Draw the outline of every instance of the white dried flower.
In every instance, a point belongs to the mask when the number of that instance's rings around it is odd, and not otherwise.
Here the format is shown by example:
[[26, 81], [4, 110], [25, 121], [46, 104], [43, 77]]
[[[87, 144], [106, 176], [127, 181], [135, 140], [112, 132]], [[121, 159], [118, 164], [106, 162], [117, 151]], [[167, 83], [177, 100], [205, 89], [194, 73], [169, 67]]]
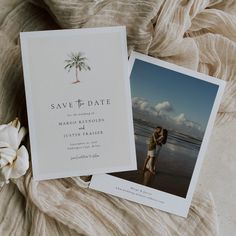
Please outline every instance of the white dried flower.
[[12, 179], [18, 178], [25, 174], [29, 166], [29, 155], [27, 150], [23, 144], [20, 148], [20, 145], [27, 132], [25, 128], [20, 125], [18, 118], [8, 124], [0, 125], [0, 187], [9, 182], [9, 179], [14, 178]]

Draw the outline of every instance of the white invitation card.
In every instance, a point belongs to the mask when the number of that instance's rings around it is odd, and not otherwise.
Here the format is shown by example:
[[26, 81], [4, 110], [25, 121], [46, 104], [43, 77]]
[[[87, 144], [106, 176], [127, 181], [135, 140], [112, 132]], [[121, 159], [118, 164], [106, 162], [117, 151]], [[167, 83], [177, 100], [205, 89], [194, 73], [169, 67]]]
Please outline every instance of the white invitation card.
[[38, 180], [114, 172], [136, 169], [136, 161], [132, 115], [132, 109], [128, 71], [128, 63], [126, 35], [125, 26], [114, 27], [34, 32], [25, 32], [20, 34], [28, 117], [33, 173], [34, 180]]
[[138, 169], [134, 171], [126, 171], [117, 173], [101, 175], [93, 175], [90, 187], [91, 188], [136, 202], [185, 217], [187, 216], [205, 152], [210, 135], [219, 106], [225, 85], [224, 81], [165, 62], [148, 56], [133, 52], [130, 58], [130, 77], [134, 127], [136, 150], [136, 156]]

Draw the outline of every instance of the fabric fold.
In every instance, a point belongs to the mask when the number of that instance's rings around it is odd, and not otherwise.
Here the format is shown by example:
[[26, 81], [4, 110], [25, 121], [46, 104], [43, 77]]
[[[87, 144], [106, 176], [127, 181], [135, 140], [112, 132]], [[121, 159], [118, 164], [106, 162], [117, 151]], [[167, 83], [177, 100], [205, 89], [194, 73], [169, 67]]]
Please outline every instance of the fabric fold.
[[[127, 26], [127, 36], [129, 52], [135, 50], [190, 69], [214, 76], [227, 81], [227, 85], [217, 118], [214, 130], [228, 120], [236, 118], [236, 106], [235, 102], [236, 84], [236, 73], [235, 16], [236, 2], [232, 0], [227, 1], [217, 0], [193, 0], [189, 1], [181, 0], [176, 1], [170, 0], [131, 1], [121, 0], [116, 1], [108, 0], [92, 1], [66, 0], [33, 0], [29, 1], [17, 0], [11, 1], [4, 0], [1, 2], [0, 19], [0, 123], [6, 123], [18, 116], [23, 124], [27, 127], [27, 114], [25, 104], [25, 99], [19, 40], [19, 31], [27, 31], [69, 28], [94, 27], [121, 25]], [[0, 189], [0, 235], [7, 235], [133, 235], [190, 235], [217, 235], [218, 231], [217, 213], [212, 196], [208, 193], [202, 193], [196, 192], [191, 205], [189, 215], [187, 219], [176, 216], [151, 208], [88, 189], [88, 184], [77, 178], [71, 178], [37, 182], [33, 180], [31, 170], [29, 170], [26, 176], [16, 180]]]

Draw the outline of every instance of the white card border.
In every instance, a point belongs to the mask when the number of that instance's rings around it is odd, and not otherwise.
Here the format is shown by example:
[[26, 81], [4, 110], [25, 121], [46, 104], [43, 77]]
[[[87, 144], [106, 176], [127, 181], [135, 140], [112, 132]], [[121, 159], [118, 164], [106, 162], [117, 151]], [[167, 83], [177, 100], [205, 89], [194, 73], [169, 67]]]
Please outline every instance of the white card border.
[[[20, 32], [21, 53], [22, 59], [24, 80], [25, 88], [26, 100], [28, 119], [29, 131], [30, 143], [31, 155], [33, 173], [33, 179], [38, 181], [41, 180], [53, 179], [70, 177], [86, 175], [98, 174], [112, 172], [116, 172], [126, 170], [133, 170], [137, 169], [136, 155], [134, 134], [133, 130], [132, 105], [128, 69], [128, 58], [127, 47], [126, 30], [126, 26], [115, 26], [111, 27], [88, 28], [76, 29], [56, 30], [52, 30], [29, 32]], [[120, 33], [121, 41], [122, 44], [123, 62], [124, 73], [123, 78], [126, 96], [127, 112], [128, 127], [128, 131], [130, 146], [131, 147], [129, 156], [130, 160], [130, 164], [122, 167], [104, 168], [92, 168], [88, 170], [80, 171], [60, 172], [49, 174], [40, 174], [38, 168], [38, 164], [37, 145], [36, 141], [37, 139], [34, 128], [35, 124], [32, 99], [32, 91], [30, 77], [29, 58], [28, 39], [36, 37], [53, 37], [57, 36], [59, 37], [86, 34], [86, 35], [100, 33], [111, 33], [116, 32]]]
[[[137, 52], [132, 52], [129, 61], [129, 74], [131, 74], [132, 69], [136, 58], [137, 59], [172, 70], [178, 72], [182, 73], [201, 80], [215, 84], [219, 86], [211, 112], [205, 132], [202, 143], [195, 166], [192, 176], [188, 191], [185, 199], [184, 198], [161, 191], [135, 183], [113, 176], [107, 174], [97, 175], [93, 176], [90, 184], [90, 188], [100, 191], [108, 193], [112, 195], [120, 197], [152, 207], [178, 215], [183, 217], [187, 217], [196, 185], [200, 172], [200, 170], [207, 148], [212, 129], [213, 129], [214, 123], [226, 83], [225, 81], [188, 69], [151, 57]], [[117, 187], [124, 188], [124, 185], [126, 189], [130, 189], [131, 187], [143, 190], [147, 192], [151, 192], [156, 201], [148, 200], [142, 197], [136, 195], [128, 194], [117, 189]]]

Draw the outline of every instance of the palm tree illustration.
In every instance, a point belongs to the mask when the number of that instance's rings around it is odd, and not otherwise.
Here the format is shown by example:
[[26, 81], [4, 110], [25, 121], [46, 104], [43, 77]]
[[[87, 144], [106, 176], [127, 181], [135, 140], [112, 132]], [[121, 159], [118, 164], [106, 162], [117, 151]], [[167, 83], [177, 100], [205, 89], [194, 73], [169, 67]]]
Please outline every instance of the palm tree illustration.
[[87, 61], [88, 59], [83, 55], [85, 54], [81, 52], [73, 53], [73, 52], [68, 55], [69, 59], [65, 61], [66, 64], [64, 68], [65, 69], [69, 72], [70, 72], [72, 68], [75, 68], [76, 81], [72, 82], [75, 83], [77, 83], [81, 81], [78, 79], [78, 75], [80, 71], [84, 70], [85, 71], [90, 71], [91, 69], [89, 65], [88, 66]]

